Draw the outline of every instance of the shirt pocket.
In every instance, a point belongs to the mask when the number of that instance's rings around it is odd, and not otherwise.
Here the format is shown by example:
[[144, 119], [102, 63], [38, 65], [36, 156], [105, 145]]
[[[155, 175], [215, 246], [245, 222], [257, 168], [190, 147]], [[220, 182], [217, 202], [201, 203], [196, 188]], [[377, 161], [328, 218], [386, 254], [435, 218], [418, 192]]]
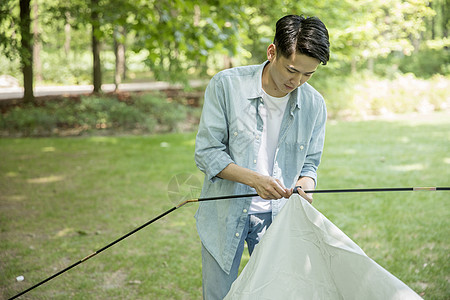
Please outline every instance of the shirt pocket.
[[253, 132], [246, 128], [231, 127], [229, 133], [229, 145], [230, 157], [239, 165], [246, 167], [250, 158], [253, 148], [254, 136]]
[[228, 134], [229, 140], [229, 149], [231, 158], [239, 165], [246, 167], [253, 151], [253, 143], [255, 139], [254, 134], [254, 129], [256, 125], [253, 119], [249, 117], [235, 116], [233, 120], [229, 126]]
[[280, 155], [283, 155], [283, 157], [278, 157], [277, 161], [283, 162], [284, 168], [282, 168], [282, 172], [286, 175], [285, 178], [286, 182], [285, 183], [289, 185], [292, 181], [296, 181], [303, 167], [305, 160], [309, 143], [305, 141], [287, 141], [284, 146], [284, 151], [280, 151]]

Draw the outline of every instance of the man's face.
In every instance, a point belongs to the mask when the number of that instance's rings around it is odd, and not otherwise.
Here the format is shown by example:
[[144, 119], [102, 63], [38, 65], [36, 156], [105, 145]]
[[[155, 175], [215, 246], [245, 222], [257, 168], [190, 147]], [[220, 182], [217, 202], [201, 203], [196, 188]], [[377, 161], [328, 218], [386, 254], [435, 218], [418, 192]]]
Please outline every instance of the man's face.
[[310, 79], [320, 63], [318, 59], [307, 56], [303, 54], [295, 53], [288, 58], [281, 55], [277, 55], [275, 45], [271, 44], [268, 49], [268, 58], [270, 62], [267, 66], [267, 73], [263, 77], [263, 89], [270, 95], [277, 97], [281, 97], [292, 91]]

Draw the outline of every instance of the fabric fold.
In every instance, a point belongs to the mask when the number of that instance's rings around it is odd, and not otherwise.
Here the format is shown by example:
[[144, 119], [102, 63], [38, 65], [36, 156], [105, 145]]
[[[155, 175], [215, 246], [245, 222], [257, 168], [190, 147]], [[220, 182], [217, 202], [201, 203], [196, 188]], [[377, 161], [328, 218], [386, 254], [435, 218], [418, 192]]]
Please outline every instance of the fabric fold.
[[370, 300], [413, 300], [422, 298], [405, 284], [366, 255], [363, 250], [330, 221], [304, 199], [297, 195], [293, 195], [269, 228], [261, 242], [257, 246], [244, 270], [233, 284], [225, 300], [270, 299], [341, 300], [361, 299]]

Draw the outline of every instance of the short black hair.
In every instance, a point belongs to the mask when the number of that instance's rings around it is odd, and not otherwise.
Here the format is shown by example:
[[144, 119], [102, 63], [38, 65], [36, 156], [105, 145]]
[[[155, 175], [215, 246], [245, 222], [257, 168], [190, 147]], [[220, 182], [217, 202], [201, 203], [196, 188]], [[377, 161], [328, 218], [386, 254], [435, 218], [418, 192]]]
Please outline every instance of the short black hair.
[[274, 43], [277, 50], [277, 54], [281, 54], [285, 57], [290, 57], [295, 51], [302, 54], [318, 59], [323, 65], [326, 65], [329, 59], [329, 49], [330, 47], [328, 31], [323, 22], [318, 17], [310, 17], [306, 18], [302, 16], [294, 15], [287, 15], [278, 20], [276, 24], [276, 31], [273, 44]]

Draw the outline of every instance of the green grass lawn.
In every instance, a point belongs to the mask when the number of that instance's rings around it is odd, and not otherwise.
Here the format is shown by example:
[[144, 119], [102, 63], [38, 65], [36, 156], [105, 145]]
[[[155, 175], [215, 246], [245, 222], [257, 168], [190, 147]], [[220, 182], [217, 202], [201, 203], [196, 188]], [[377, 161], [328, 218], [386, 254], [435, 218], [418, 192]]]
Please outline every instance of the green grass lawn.
[[[193, 161], [195, 133], [139, 137], [135, 136], [109, 137], [0, 139], [0, 298], [10, 297], [73, 263], [174, 206], [167, 193], [169, 182], [176, 174], [192, 174], [203, 180]], [[449, 232], [450, 196], [449, 192], [397, 192], [392, 193], [342, 194], [316, 194], [314, 205], [351, 238], [373, 259], [427, 299], [448, 299], [450, 292], [450, 236]], [[95, 257], [25, 295], [21, 299], [201, 299], [201, 267], [200, 246], [193, 216], [198, 205], [191, 204], [176, 211]], [[428, 118], [423, 117], [393, 121], [328, 122], [325, 151], [319, 173], [319, 188], [341, 188], [427, 186], [450, 186], [450, 115], [441, 113]], [[25, 276], [25, 281], [17, 282], [16, 276]], [[245, 254], [243, 264], [249, 259]], [[180, 193], [187, 195], [197, 191]]]

